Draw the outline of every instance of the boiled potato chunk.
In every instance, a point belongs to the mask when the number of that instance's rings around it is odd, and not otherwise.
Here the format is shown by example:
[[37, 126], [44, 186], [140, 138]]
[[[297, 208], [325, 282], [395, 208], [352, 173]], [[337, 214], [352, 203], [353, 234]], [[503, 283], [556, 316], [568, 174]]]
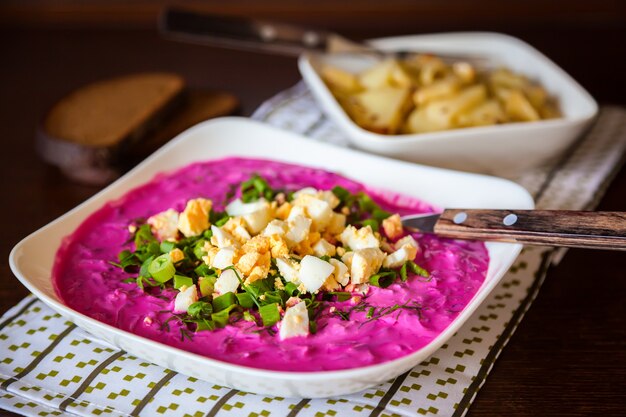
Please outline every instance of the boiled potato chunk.
[[453, 127], [457, 118], [460, 114], [469, 110], [475, 107], [486, 100], [487, 94], [486, 86], [481, 85], [475, 85], [462, 90], [456, 95], [451, 98], [433, 101], [424, 107], [427, 116], [437, 125]]
[[528, 80], [524, 76], [512, 73], [509, 69], [499, 69], [490, 74], [490, 83], [494, 86], [504, 87], [514, 89], [522, 89], [528, 84]]
[[356, 95], [349, 109], [347, 109], [349, 113], [357, 123], [366, 129], [380, 133], [391, 134], [396, 133], [402, 124], [402, 121], [410, 107], [410, 92], [409, 88], [389, 87], [376, 89], [367, 90]]
[[399, 62], [390, 58], [375, 65], [361, 74], [359, 77], [360, 84], [367, 89], [375, 89], [392, 86], [403, 87], [411, 87], [414, 85], [414, 81]]
[[538, 113], [533, 107], [526, 97], [519, 90], [515, 90], [509, 92], [504, 101], [504, 107], [506, 113], [512, 121], [533, 121], [541, 119]]
[[466, 113], [460, 114], [458, 118], [458, 125], [462, 127], [479, 126], [493, 125], [506, 122], [507, 118], [501, 106], [497, 100], [491, 99], [479, 105]]
[[411, 112], [404, 127], [404, 133], [423, 133], [444, 130], [452, 128], [452, 126], [440, 120], [432, 120], [426, 113], [426, 108], [418, 108]]
[[363, 88], [359, 82], [358, 77], [354, 74], [332, 66], [325, 66], [322, 70], [322, 77], [332, 90], [337, 90], [346, 94], [355, 93], [361, 91]]
[[359, 79], [360, 83], [367, 89], [375, 89], [390, 86], [391, 73], [395, 65], [395, 60], [387, 60], [377, 64], [360, 74]]
[[413, 100], [416, 106], [420, 106], [437, 99], [447, 98], [453, 95], [459, 90], [460, 84], [459, 80], [455, 78], [448, 78], [437, 81], [430, 85], [417, 89], [413, 95]]
[[428, 54], [412, 54], [401, 59], [383, 59], [359, 74], [329, 67], [324, 68], [321, 75], [339, 104], [357, 125], [372, 132], [391, 135], [403, 133], [417, 133], [476, 126], [483, 126], [503, 123], [532, 121], [561, 117], [557, 98], [550, 95], [544, 87], [526, 77], [507, 68], [491, 70], [474, 65], [471, 61], [458, 60], [452, 63], [450, 59]]

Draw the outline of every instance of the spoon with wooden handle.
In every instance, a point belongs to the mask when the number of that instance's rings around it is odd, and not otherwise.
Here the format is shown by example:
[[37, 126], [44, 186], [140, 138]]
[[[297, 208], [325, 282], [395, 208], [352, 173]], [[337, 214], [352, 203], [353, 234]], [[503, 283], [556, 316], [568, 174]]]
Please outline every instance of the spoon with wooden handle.
[[626, 250], [626, 212], [559, 211], [555, 210], [500, 210], [478, 209], [447, 209], [440, 213], [402, 216], [402, 226], [426, 233], [433, 233], [443, 237], [458, 239], [466, 239], [562, 247], [570, 247], [613, 250]]

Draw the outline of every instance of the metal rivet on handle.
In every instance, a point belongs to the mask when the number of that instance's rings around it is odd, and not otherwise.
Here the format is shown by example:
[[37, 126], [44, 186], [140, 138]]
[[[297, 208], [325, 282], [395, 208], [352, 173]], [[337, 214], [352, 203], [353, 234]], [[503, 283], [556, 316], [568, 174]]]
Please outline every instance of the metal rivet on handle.
[[513, 214], [509, 214], [503, 218], [503, 223], [505, 226], [509, 226], [513, 225], [517, 222], [518, 218], [517, 215]]
[[467, 218], [467, 213], [463, 212], [459, 212], [454, 216], [453, 221], [456, 224], [460, 224], [464, 222]]
[[310, 47], [315, 46], [320, 42], [320, 38], [318, 34], [315, 32], [311, 31], [307, 31], [303, 36], [303, 41], [305, 45], [310, 46]]
[[266, 41], [271, 41], [275, 39], [277, 35], [276, 29], [273, 26], [269, 25], [265, 25], [260, 28], [260, 34], [263, 40]]

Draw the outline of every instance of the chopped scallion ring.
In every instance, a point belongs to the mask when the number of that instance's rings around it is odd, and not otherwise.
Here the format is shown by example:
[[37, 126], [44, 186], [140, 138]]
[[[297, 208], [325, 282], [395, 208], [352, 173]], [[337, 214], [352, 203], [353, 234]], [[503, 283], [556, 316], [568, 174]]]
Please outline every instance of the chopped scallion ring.
[[164, 283], [168, 281], [174, 277], [176, 270], [168, 254], [164, 254], [152, 260], [148, 267], [148, 271], [154, 280], [160, 283]]

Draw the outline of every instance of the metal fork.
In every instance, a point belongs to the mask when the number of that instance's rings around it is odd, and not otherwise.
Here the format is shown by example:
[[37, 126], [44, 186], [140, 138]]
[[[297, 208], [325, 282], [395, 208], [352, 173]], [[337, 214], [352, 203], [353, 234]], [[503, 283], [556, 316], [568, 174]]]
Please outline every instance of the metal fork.
[[160, 17], [159, 26], [160, 32], [166, 37], [181, 41], [213, 45], [233, 49], [239, 49], [293, 56], [297, 56], [305, 52], [312, 52], [346, 54], [367, 54], [381, 59], [392, 58], [400, 59], [413, 54], [432, 54], [449, 63], [464, 61], [482, 69], [490, 63], [486, 57], [467, 54], [451, 54], [420, 50], [399, 50], [391, 51], [381, 50], [367, 44], [356, 42], [334, 32], [271, 21], [203, 13], [172, 7], [165, 7]]

